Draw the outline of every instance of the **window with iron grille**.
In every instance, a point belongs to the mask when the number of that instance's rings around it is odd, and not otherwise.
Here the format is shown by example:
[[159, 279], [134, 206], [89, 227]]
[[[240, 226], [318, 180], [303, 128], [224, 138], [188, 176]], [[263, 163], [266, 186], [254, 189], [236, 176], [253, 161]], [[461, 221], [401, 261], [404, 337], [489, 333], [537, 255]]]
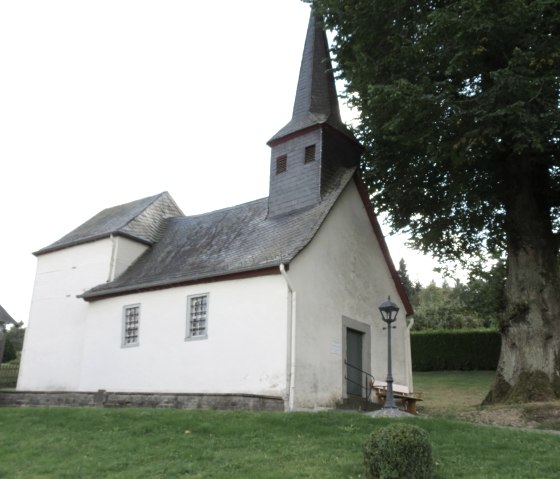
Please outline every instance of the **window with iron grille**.
[[315, 161], [315, 145], [310, 145], [305, 148], [305, 152], [304, 163], [306, 164]]
[[276, 158], [276, 174], [279, 174], [287, 171], [287, 155], [283, 155]]
[[140, 305], [124, 306], [123, 317], [123, 329], [122, 346], [126, 347], [129, 346], [135, 346], [139, 344], [139, 332], [140, 310]]
[[198, 339], [207, 338], [208, 322], [208, 294], [200, 294], [202, 295], [190, 296], [188, 298], [188, 318], [187, 339]]

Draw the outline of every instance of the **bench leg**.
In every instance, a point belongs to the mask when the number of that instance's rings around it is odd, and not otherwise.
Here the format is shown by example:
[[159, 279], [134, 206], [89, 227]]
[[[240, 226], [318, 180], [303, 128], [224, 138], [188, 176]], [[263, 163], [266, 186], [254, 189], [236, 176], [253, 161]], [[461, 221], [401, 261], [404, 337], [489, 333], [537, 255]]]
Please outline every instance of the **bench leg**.
[[417, 413], [416, 404], [416, 400], [414, 399], [409, 398], [405, 400], [405, 407], [407, 412], [416, 415]]

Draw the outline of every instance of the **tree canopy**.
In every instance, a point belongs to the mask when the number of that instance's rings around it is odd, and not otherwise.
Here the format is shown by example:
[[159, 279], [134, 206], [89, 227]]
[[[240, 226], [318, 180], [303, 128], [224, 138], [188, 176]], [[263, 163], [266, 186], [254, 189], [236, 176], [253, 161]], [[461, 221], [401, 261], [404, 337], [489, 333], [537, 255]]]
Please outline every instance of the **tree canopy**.
[[466, 283], [462, 283], [457, 279], [452, 287], [445, 283], [440, 287], [433, 282], [425, 287], [419, 288], [416, 293], [415, 316], [414, 326], [416, 330], [429, 329], [496, 328], [500, 324], [505, 309], [504, 298], [504, 283], [505, 269], [503, 263], [499, 262], [488, 270], [479, 270], [471, 272]]
[[367, 149], [361, 172], [377, 210], [387, 212], [394, 229], [408, 232], [416, 246], [443, 259], [463, 259], [491, 254], [506, 257], [505, 312], [501, 321], [502, 349], [495, 382], [489, 395], [489, 401], [519, 401], [560, 397], [560, 272], [558, 258], [558, 232], [560, 221], [560, 2], [553, 0], [312, 0], [313, 6], [334, 33], [333, 51], [351, 103], [361, 112], [357, 134]]
[[543, 209], [541, 213], [557, 220], [560, 188], [559, 150], [560, 4], [552, 0], [433, 0], [420, 2], [405, 0], [318, 0], [314, 3], [335, 33], [333, 48], [352, 103], [360, 112], [359, 136], [367, 147], [368, 156], [363, 164], [364, 176], [378, 210], [389, 212], [395, 229], [408, 231], [418, 247], [446, 258], [460, 258], [488, 249], [504, 251], [508, 223], [506, 214], [514, 186], [508, 173], [514, 163], [527, 162], [534, 173]]
[[402, 257], [399, 262], [399, 267], [397, 271], [398, 276], [401, 283], [410, 301], [411, 305], [416, 306], [418, 303], [418, 294], [422, 287], [419, 282], [413, 283], [409, 276], [407, 266], [405, 261]]

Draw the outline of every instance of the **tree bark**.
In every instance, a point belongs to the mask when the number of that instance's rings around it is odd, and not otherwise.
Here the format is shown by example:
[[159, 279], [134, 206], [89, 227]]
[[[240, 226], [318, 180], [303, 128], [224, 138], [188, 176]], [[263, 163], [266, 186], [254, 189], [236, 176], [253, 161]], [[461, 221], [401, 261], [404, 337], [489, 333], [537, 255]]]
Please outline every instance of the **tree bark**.
[[508, 162], [505, 177], [508, 186], [509, 198], [505, 199], [506, 209], [507, 257], [506, 310], [501, 322], [502, 348], [495, 379], [485, 403], [546, 401], [560, 398], [560, 273], [558, 257], [558, 246], [552, 227], [549, 202], [545, 194], [548, 190], [549, 174], [548, 168], [537, 161], [518, 158]]

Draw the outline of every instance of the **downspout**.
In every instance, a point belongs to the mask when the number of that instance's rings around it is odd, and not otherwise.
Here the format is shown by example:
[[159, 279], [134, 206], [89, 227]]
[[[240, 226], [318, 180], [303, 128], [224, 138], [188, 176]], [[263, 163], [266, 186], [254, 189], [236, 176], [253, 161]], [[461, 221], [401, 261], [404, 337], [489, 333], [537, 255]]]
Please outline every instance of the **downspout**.
[[280, 271], [286, 282], [291, 297], [290, 316], [290, 329], [291, 335], [290, 342], [288, 345], [288, 356], [290, 360], [289, 390], [288, 395], [288, 411], [294, 411], [295, 389], [296, 359], [296, 292], [291, 283], [283, 263], [281, 263], [279, 267]]
[[411, 341], [410, 343], [411, 335], [410, 333], [415, 321], [414, 316], [410, 316], [407, 320], [407, 327], [406, 325], [407, 333], [407, 340], [405, 346], [405, 355], [406, 359], [407, 367], [406, 373], [408, 377], [408, 385], [410, 392], [414, 392], [413, 385], [412, 363], [411, 354]]
[[108, 282], [112, 281], [115, 277], [116, 263], [118, 248], [118, 238], [112, 234], [111, 233], [110, 238], [112, 242], [112, 250], [109, 268], [109, 273], [107, 281]]

